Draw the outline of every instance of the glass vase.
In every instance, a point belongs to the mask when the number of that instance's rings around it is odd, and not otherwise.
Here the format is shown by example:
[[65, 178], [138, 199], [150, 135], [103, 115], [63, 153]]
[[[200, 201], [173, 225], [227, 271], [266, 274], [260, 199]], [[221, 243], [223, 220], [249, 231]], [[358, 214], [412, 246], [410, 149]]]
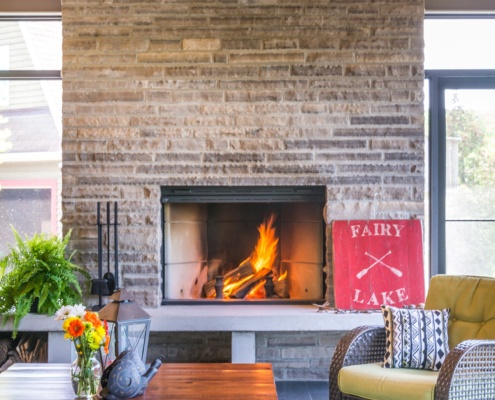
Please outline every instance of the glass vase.
[[91, 355], [92, 356], [79, 356], [71, 365], [71, 376], [72, 386], [77, 398], [92, 399], [98, 394], [102, 372], [101, 364], [95, 356]]

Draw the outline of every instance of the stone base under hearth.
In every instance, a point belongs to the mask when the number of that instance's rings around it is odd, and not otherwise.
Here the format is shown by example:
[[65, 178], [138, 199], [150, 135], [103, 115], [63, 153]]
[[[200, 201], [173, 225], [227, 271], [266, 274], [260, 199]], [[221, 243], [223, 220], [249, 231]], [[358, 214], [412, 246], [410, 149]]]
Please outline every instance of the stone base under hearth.
[[152, 317], [150, 344], [148, 354], [148, 360], [163, 356], [166, 362], [230, 362], [238, 363], [267, 362], [272, 364], [276, 380], [327, 380], [330, 362], [339, 339], [349, 330], [361, 325], [383, 325], [382, 313], [353, 313], [317, 312], [318, 308], [311, 305], [233, 305], [168, 306], [147, 310]]

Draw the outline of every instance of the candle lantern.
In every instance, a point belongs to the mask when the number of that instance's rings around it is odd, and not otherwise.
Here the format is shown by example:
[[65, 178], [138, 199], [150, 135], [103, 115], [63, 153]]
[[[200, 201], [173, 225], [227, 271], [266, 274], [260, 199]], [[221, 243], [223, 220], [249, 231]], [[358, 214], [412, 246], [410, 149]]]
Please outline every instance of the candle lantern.
[[106, 360], [102, 360], [105, 367], [109, 364], [114, 361], [117, 356], [126, 350], [132, 350], [146, 363], [147, 350], [150, 331], [150, 315], [135, 303], [130, 294], [124, 289], [118, 289], [114, 294], [109, 297], [110, 302], [99, 311], [100, 318], [107, 321], [110, 338], [109, 352]]

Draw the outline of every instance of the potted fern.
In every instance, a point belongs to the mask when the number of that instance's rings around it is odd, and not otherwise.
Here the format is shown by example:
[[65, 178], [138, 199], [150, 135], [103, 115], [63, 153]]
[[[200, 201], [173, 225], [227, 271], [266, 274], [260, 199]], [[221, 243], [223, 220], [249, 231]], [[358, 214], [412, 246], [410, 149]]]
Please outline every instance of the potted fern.
[[0, 314], [3, 314], [2, 325], [13, 319], [13, 338], [15, 338], [21, 320], [35, 307], [37, 312], [41, 314], [53, 315], [63, 305], [73, 305], [82, 302], [82, 293], [77, 274], [89, 280], [90, 276], [88, 272], [71, 262], [74, 252], [67, 257], [66, 248], [70, 237], [71, 231], [63, 238], [56, 236], [48, 236], [41, 234], [35, 234], [30, 238], [26, 236], [24, 241], [13, 227], [12, 229], [15, 239], [15, 246], [11, 246], [11, 253], [0, 260], [0, 268], [5, 270], [4, 274], [0, 281]]

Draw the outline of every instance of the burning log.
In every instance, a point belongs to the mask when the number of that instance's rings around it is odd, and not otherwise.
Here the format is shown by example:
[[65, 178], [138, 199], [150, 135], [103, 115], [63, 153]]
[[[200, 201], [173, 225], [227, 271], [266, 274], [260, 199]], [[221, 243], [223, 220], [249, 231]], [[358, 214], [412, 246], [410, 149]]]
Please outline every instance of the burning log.
[[229, 272], [224, 275], [224, 280], [230, 283], [234, 283], [242, 280], [247, 277], [256, 273], [256, 272], [251, 263], [250, 258], [241, 263], [238, 267]]
[[[276, 236], [276, 230], [273, 225], [276, 217], [273, 213], [268, 220], [266, 220], [258, 227], [259, 235], [258, 241], [250, 256], [236, 268], [223, 275], [223, 280], [224, 288], [222, 293], [223, 297], [238, 298], [245, 298], [249, 291], [267, 276], [271, 272], [277, 258], [277, 251], [278, 239]], [[203, 286], [203, 290], [207, 298], [215, 298], [215, 287], [216, 280], [212, 279]], [[221, 297], [219, 292], [216, 297]]]
[[[224, 284], [229, 284], [237, 282], [242, 280], [246, 278], [251, 275], [254, 275], [256, 271], [254, 270], [252, 265], [249, 259], [243, 262], [236, 268], [223, 275], [223, 280]], [[215, 284], [216, 280], [214, 279], [209, 281], [203, 286], [203, 290], [206, 298], [215, 298]]]
[[237, 288], [232, 291], [230, 297], [239, 299], [244, 298], [249, 291], [256, 285], [256, 283], [272, 272], [271, 269], [263, 268], [257, 272], [250, 278], [245, 282]]
[[215, 279], [209, 281], [203, 285], [203, 290], [205, 298], [215, 298], [216, 296], [216, 292], [215, 285], [216, 281]]
[[259, 281], [258, 281], [248, 293], [245, 297], [245, 299], [251, 299], [249, 300], [256, 299], [263, 299], [267, 298], [265, 288], [266, 279], [270, 276], [269, 274], [266, 278]]
[[287, 292], [286, 278], [281, 278], [274, 283], [274, 294], [280, 298], [288, 298], [289, 296]]

